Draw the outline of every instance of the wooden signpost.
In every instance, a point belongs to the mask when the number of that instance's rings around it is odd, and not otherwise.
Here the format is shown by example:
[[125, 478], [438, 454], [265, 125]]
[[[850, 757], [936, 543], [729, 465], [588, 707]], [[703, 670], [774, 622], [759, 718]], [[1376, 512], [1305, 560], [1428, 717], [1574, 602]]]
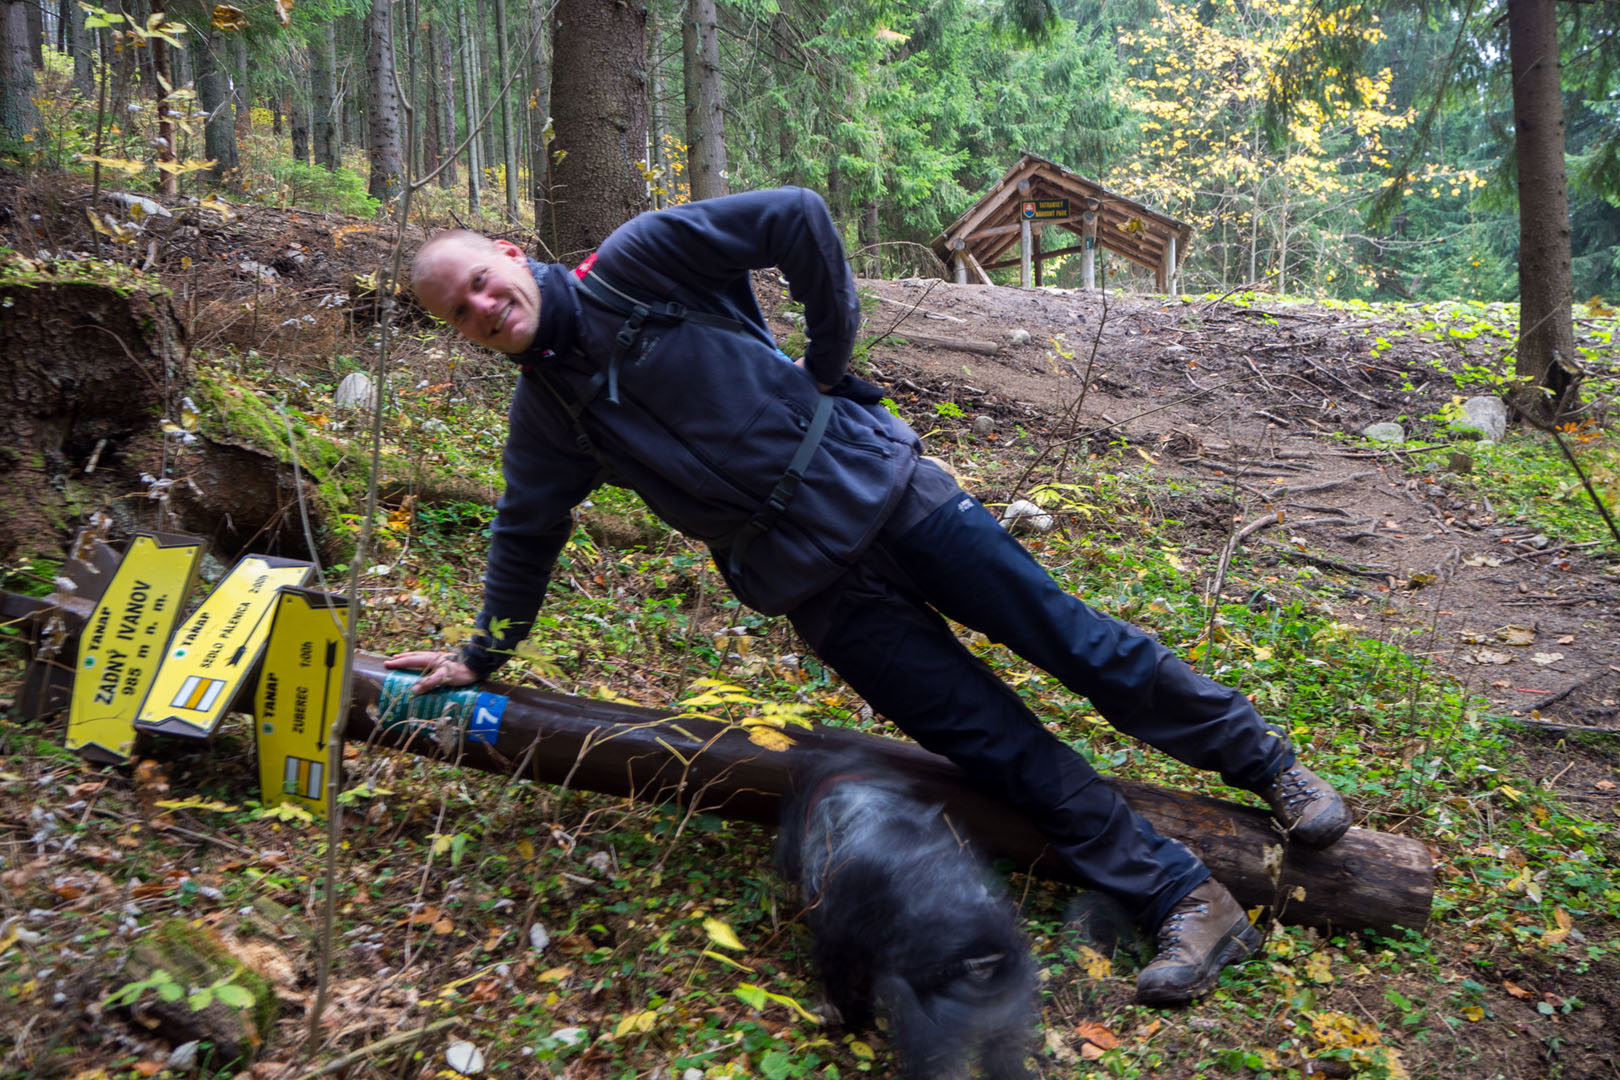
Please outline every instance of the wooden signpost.
[[204, 544], [200, 538], [137, 532], [97, 604], [80, 641], [65, 746], [87, 758], [117, 765], [128, 760], [135, 734], [134, 721], [159, 668], [167, 643], [191, 590]]
[[277, 594], [255, 702], [255, 729], [262, 801], [267, 806], [290, 803], [324, 816], [324, 786], [329, 757], [329, 740], [342, 706], [343, 688], [352, 655], [347, 629], [347, 599], [314, 590], [285, 586]]
[[309, 562], [276, 557], [249, 555], [243, 557], [174, 636], [135, 723], [136, 730], [196, 739], [209, 738], [255, 665], [267, 637], [269, 616], [278, 587], [304, 585], [314, 569]]

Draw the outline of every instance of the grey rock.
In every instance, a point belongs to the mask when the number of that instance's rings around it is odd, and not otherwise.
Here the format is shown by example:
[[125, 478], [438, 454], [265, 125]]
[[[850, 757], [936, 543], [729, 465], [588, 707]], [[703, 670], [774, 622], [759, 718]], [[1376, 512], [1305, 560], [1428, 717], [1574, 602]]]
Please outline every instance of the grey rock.
[[1390, 422], [1368, 424], [1361, 432], [1363, 437], [1383, 442], [1404, 442], [1406, 437], [1405, 431], [1401, 424]]
[[1528, 541], [1529, 546], [1538, 550], [1546, 550], [1551, 544], [1550, 538], [1543, 534], [1537, 534]]
[[1473, 459], [1469, 454], [1459, 451], [1451, 451], [1447, 467], [1449, 471], [1462, 474], [1472, 473], [1473, 469]]
[[369, 377], [363, 373], [355, 372], [343, 377], [334, 394], [334, 402], [337, 406], [359, 408], [369, 410], [374, 409], [376, 401], [375, 390]]
[[1009, 332], [1008, 337], [1010, 344], [1015, 346], [1026, 344], [1031, 340], [1031, 334], [1026, 330], [1019, 328]]
[[1027, 531], [1038, 533], [1048, 533], [1055, 525], [1053, 517], [1037, 505], [1027, 500], [1018, 499], [1008, 505], [1000, 520], [1002, 526], [1012, 532]]
[[981, 414], [974, 417], [971, 427], [972, 434], [976, 436], [986, 436], [993, 433], [996, 427], [995, 420], [991, 416]]
[[[1496, 396], [1482, 395], [1467, 399], [1463, 405], [1464, 416], [1450, 425], [1455, 434], [1466, 437], [1477, 437], [1486, 442], [1499, 442], [1505, 437], [1507, 420], [1506, 408], [1502, 400]], [[1471, 436], [1470, 432], [1477, 432], [1477, 435]]]

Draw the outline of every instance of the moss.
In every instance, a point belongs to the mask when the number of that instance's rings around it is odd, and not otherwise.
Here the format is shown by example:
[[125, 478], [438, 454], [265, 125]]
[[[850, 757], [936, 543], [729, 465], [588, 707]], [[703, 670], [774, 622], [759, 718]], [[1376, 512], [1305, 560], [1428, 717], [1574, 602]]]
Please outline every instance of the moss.
[[0, 295], [13, 288], [35, 288], [47, 285], [84, 285], [111, 289], [123, 296], [141, 293], [151, 297], [171, 296], [172, 292], [157, 278], [143, 273], [126, 264], [95, 259], [40, 263], [21, 255], [12, 249], [0, 247]]

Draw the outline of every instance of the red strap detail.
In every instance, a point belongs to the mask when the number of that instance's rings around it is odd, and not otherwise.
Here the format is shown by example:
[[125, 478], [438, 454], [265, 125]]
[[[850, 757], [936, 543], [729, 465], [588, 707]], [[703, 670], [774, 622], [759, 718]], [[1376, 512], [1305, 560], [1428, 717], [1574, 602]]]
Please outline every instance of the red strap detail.
[[578, 266], [572, 271], [578, 278], [583, 279], [591, 270], [595, 263], [597, 258], [597, 253], [593, 252]]

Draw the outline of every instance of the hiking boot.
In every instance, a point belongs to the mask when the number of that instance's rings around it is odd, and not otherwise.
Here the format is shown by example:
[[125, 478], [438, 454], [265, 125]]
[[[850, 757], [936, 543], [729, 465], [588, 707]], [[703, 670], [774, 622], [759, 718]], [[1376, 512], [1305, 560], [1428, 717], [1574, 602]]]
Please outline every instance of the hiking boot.
[[1258, 948], [1262, 939], [1243, 909], [1224, 886], [1210, 877], [1176, 904], [1157, 931], [1158, 954], [1152, 962], [1138, 974], [1136, 1001], [1147, 1004], [1180, 1004], [1201, 996], [1213, 986], [1222, 968], [1246, 957]]
[[1344, 800], [1330, 784], [1312, 771], [1297, 763], [1280, 771], [1272, 781], [1256, 792], [1269, 803], [1273, 816], [1290, 838], [1311, 848], [1325, 848], [1341, 838], [1350, 826], [1350, 815]]

